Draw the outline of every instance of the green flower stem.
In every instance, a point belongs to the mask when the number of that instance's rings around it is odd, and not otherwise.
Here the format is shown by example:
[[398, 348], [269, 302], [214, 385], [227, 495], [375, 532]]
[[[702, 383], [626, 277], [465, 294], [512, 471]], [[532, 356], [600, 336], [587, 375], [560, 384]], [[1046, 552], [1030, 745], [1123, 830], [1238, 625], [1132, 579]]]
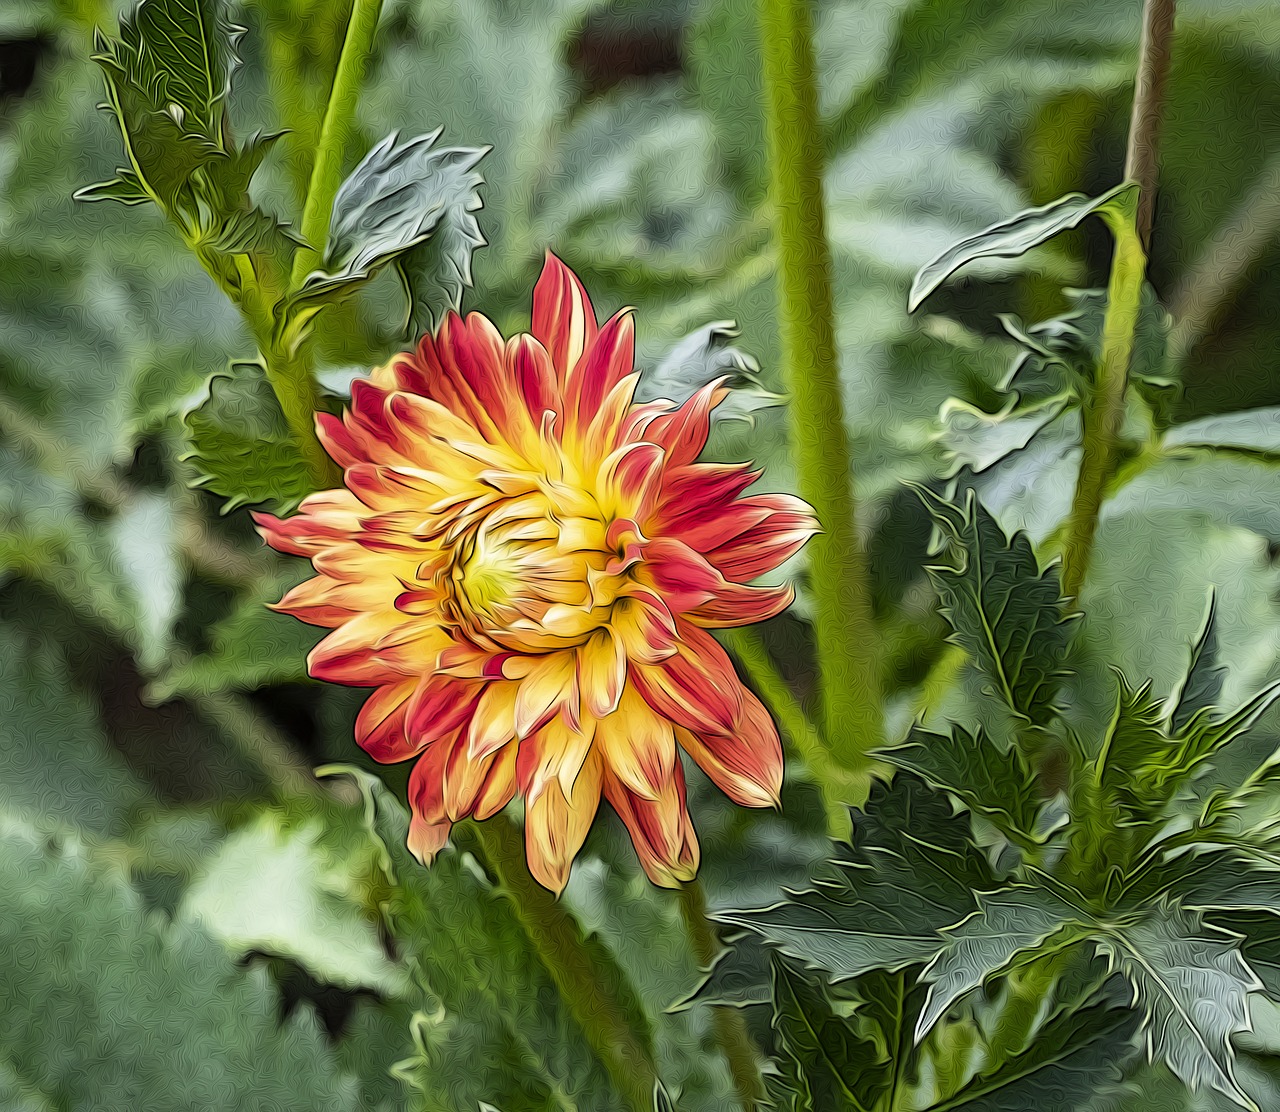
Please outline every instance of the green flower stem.
[[1083, 405], [1083, 450], [1079, 477], [1068, 524], [1063, 556], [1063, 586], [1066, 594], [1077, 597], [1087, 574], [1101, 505], [1117, 464], [1116, 448], [1124, 415], [1124, 403], [1144, 277], [1159, 164], [1159, 142], [1173, 42], [1176, 0], [1144, 0], [1142, 32], [1125, 167], [1125, 180], [1136, 183], [1137, 188], [1099, 211], [1113, 233], [1115, 245], [1097, 377]]
[[742, 628], [721, 630], [720, 639], [737, 660], [751, 685], [781, 725], [782, 731], [802, 757], [821, 789], [828, 821], [828, 830], [832, 837], [841, 838], [849, 834], [848, 800], [860, 798], [867, 790], [866, 779], [833, 764], [830, 752], [817, 729], [773, 663], [761, 638], [755, 632]]
[[[717, 1040], [727, 1060], [734, 1085], [744, 1112], [754, 1112], [760, 1105], [762, 1090], [756, 1050], [746, 1029], [741, 1010], [732, 1007], [713, 1007], [713, 1025]], [[723, 947], [707, 915], [705, 894], [699, 881], [695, 880], [681, 886], [677, 892], [680, 909], [695, 957], [704, 970], [711, 966]]]
[[350, 18], [323, 121], [300, 228], [301, 237], [310, 246], [299, 248], [294, 257], [290, 287], [296, 292], [308, 273], [318, 265], [327, 236], [334, 200], [342, 180], [343, 162], [353, 128], [357, 106], [382, 7], [382, 0], [354, 0]]
[[255, 270], [248, 255], [235, 255], [238, 285], [231, 284], [215, 261], [204, 252], [200, 245], [188, 242], [208, 272], [243, 314], [258, 345], [267, 379], [276, 396], [287, 424], [310, 476], [312, 486], [319, 490], [341, 485], [341, 473], [319, 443], [314, 430], [314, 415], [320, 407], [320, 393], [312, 368], [299, 351], [291, 351], [278, 340], [275, 327], [275, 307], [280, 297]]
[[637, 1030], [625, 1001], [625, 973], [584, 944], [580, 928], [565, 906], [533, 879], [526, 864], [522, 831], [502, 813], [485, 820], [454, 828], [457, 840], [476, 853], [509, 895], [513, 909], [543, 961], [554, 984], [629, 1108], [636, 1112], [651, 1112], [657, 1073], [648, 1030]]
[[845, 425], [835, 335], [830, 253], [825, 234], [822, 174], [822, 135], [818, 118], [814, 57], [808, 0], [760, 0], [760, 15], [779, 275], [779, 309], [785, 381], [791, 397], [789, 408], [794, 452], [800, 469], [800, 494], [812, 504], [825, 531], [808, 544], [821, 687], [823, 732], [836, 766], [854, 773], [866, 771], [869, 752], [882, 744], [883, 729], [876, 631], [873, 625], [866, 555], [856, 529], [850, 441]]
[[1063, 548], [1063, 590], [1068, 597], [1078, 597], [1089, 567], [1102, 502], [1117, 463], [1117, 447], [1123, 420], [1129, 368], [1136, 332], [1146, 261], [1134, 220], [1136, 189], [1120, 197], [1100, 212], [1114, 235], [1115, 243], [1099, 362], [1095, 378], [1084, 399], [1082, 409], [1083, 438], [1081, 464]]

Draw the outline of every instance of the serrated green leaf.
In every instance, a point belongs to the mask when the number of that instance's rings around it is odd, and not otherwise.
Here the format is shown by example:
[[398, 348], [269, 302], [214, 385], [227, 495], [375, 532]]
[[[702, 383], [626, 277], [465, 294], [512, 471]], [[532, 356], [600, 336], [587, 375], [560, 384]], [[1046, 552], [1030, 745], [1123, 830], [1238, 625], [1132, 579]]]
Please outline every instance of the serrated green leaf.
[[967, 807], [988, 819], [1022, 846], [1038, 841], [1037, 819], [1041, 804], [1033, 777], [1022, 755], [1016, 748], [1000, 749], [980, 726], [973, 734], [955, 724], [949, 737], [913, 727], [903, 745], [880, 751], [877, 755], [898, 767], [914, 772], [935, 787], [957, 796]]
[[1178, 690], [1174, 707], [1170, 717], [1170, 727], [1176, 735], [1182, 733], [1196, 713], [1217, 704], [1222, 692], [1225, 670], [1218, 662], [1218, 639], [1216, 625], [1217, 592], [1211, 589], [1206, 614], [1199, 634], [1191, 649], [1189, 661], [1185, 676]]
[[195, 923], [224, 944], [238, 958], [254, 952], [294, 959], [325, 983], [395, 995], [403, 995], [409, 984], [405, 968], [389, 959], [374, 922], [362, 911], [358, 878], [373, 871], [367, 844], [340, 858], [324, 842], [325, 827], [316, 819], [299, 824], [283, 814], [263, 812], [247, 825], [230, 834], [184, 894], [175, 916], [176, 921]]
[[947, 944], [924, 971], [921, 978], [931, 987], [915, 1028], [915, 1039], [919, 1043], [957, 1001], [1018, 961], [1032, 960], [1049, 942], [1055, 950], [1082, 940], [1088, 927], [1079, 922], [1079, 911], [1043, 887], [1021, 885], [977, 896], [979, 910], [963, 922], [943, 931]]
[[885, 1064], [877, 1059], [875, 1046], [862, 1039], [850, 1023], [837, 1014], [822, 989], [774, 954], [772, 961], [774, 1024], [784, 1051], [795, 1063], [802, 1087], [797, 1107], [815, 1112], [871, 1112], [856, 1090], [869, 1080], [866, 1075]]
[[210, 377], [205, 398], [184, 416], [190, 439], [189, 459], [197, 473], [194, 484], [226, 498], [224, 513], [245, 505], [262, 505], [281, 513], [291, 510], [312, 491], [309, 469], [290, 433], [260, 363], [233, 363], [230, 372], [218, 372]]
[[917, 489], [942, 531], [953, 564], [929, 569], [944, 605], [943, 613], [955, 631], [955, 639], [971, 653], [1000, 696], [1013, 712], [1036, 727], [1047, 725], [1053, 714], [1053, 701], [1064, 672], [1062, 662], [1073, 630], [1065, 613], [1056, 567], [1041, 570], [1027, 535], [1017, 531], [1010, 538], [970, 491], [963, 510], [921, 487]]
[[1028, 210], [957, 243], [920, 270], [913, 282], [908, 300], [908, 310], [912, 311], [949, 276], [964, 265], [982, 258], [1012, 258], [1020, 255], [1063, 231], [1077, 227], [1087, 216], [1118, 206], [1133, 204], [1137, 186], [1126, 182], [1095, 198], [1077, 194], [1071, 194], [1040, 208]]
[[733, 344], [740, 334], [735, 321], [718, 321], [699, 328], [675, 344], [653, 370], [642, 374], [635, 396], [639, 402], [663, 399], [682, 404], [695, 392], [715, 380], [723, 378], [731, 393], [712, 411], [716, 420], [741, 420], [752, 426], [758, 409], [782, 405], [786, 398], [767, 389], [761, 379], [760, 366], [754, 358]]
[[390, 263], [397, 263], [408, 277], [411, 321], [418, 324], [438, 322], [447, 310], [459, 308], [463, 291], [471, 285], [471, 259], [475, 249], [485, 243], [474, 214], [483, 206], [477, 189], [484, 181], [475, 168], [488, 149], [434, 147], [444, 128], [401, 143], [395, 131], [374, 147], [341, 186], [336, 196], [321, 269], [308, 276], [298, 297], [299, 303], [345, 297]]
[[[0, 820], [0, 882], [7, 896], [0, 918], [0, 945], [7, 958], [0, 972], [0, 998], [5, 1000], [6, 1022], [0, 1034], [0, 1063], [59, 1108], [161, 1108], [175, 1112], [208, 1110], [211, 1092], [227, 1106], [337, 1112], [355, 1107], [350, 1087], [338, 1077], [315, 1020], [303, 1016], [279, 1025], [279, 999], [262, 970], [239, 970], [216, 943], [189, 927], [170, 925], [148, 915], [139, 897], [112, 866], [69, 838], [37, 834], [35, 829], [7, 818]], [[174, 1068], [185, 1061], [199, 1068]]]
[[960, 1092], [934, 1105], [930, 1112], [1028, 1112], [1078, 1112], [1087, 1099], [1106, 1083], [1117, 1081], [1128, 1059], [1132, 1057], [1132, 1017], [1124, 1010], [1105, 1003], [1070, 1012], [1041, 1030], [1026, 1051], [978, 1076]]
[[1263, 986], [1243, 958], [1238, 937], [1205, 926], [1193, 913], [1166, 905], [1134, 923], [1112, 926], [1098, 942], [1099, 949], [1131, 983], [1136, 1004], [1143, 1008], [1143, 1031], [1149, 1056], [1162, 1061], [1193, 1090], [1207, 1087], [1222, 1093], [1241, 1107], [1257, 1111], [1257, 1106], [1237, 1083], [1232, 1037], [1249, 1030], [1248, 995]]
[[717, 920], [749, 929], [783, 953], [825, 973], [834, 981], [848, 980], [878, 969], [893, 971], [929, 962], [944, 946], [940, 930], [960, 922], [975, 909], [973, 892], [995, 887], [988, 865], [973, 845], [966, 819], [954, 815], [946, 798], [907, 772], [897, 774], [891, 784], [875, 783], [864, 812], [854, 814], [853, 842], [831, 865], [816, 887], [766, 909], [716, 913]]
[[231, 25], [224, 0], [141, 0], [131, 17], [121, 24], [121, 38], [138, 53], [140, 83], [156, 88], [156, 99], [187, 132], [203, 136], [218, 146], [223, 142], [222, 121], [232, 71], [238, 62], [234, 50], [234, 40], [242, 30]]

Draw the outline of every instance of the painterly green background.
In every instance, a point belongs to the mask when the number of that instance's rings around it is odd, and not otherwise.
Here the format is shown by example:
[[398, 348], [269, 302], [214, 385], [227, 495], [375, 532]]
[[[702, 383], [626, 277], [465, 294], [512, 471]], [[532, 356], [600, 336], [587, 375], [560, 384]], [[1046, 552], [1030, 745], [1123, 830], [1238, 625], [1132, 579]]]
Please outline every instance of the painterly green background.
[[[349, 737], [360, 694], [308, 682], [303, 659], [317, 633], [262, 608], [306, 570], [261, 548], [243, 510], [220, 516], [218, 498], [190, 490], [180, 423], [210, 374], [253, 351], [239, 318], [152, 208], [74, 203], [73, 190], [111, 176], [121, 156], [92, 54], [94, 25], [114, 26], [112, 5], [8, 0], [0, 9], [0, 896], [0, 1101], [3, 1109], [407, 1108], [614, 1108], [612, 1090], [499, 891], [458, 852], [426, 874], [401, 851], [403, 769], [380, 770], [392, 793], [352, 774], [313, 781], [309, 769], [335, 760], [370, 768]], [[890, 726], [900, 732], [945, 635], [925, 573], [928, 519], [901, 482], [940, 479], [966, 457], [962, 427], [940, 440], [939, 410], [951, 398], [991, 411], [1015, 350], [995, 314], [1041, 320], [1069, 309], [1060, 287], [1100, 285], [1109, 257], [1105, 232], [1090, 225], [1025, 258], [972, 268], [909, 318], [904, 304], [912, 273], [954, 239], [1072, 189], [1098, 193], [1120, 178], [1139, 26], [1137, 0], [825, 0], [815, 6], [841, 366], [888, 670]], [[713, 321], [739, 324], [725, 361], [743, 387], [716, 428], [715, 453], [760, 461], [771, 489], [794, 488], [780, 383], [758, 39], [748, 1], [387, 0], [359, 116], [363, 151], [392, 130], [485, 146], [481, 249], [467, 302], [510, 330], [526, 322], [530, 286], [549, 246], [581, 274], [602, 311], [633, 303], [652, 396], [680, 385], [679, 342]], [[1182, 387], [1167, 416], [1177, 421], [1279, 403], [1280, 11], [1268, 0], [1187, 0], [1180, 7], [1150, 279], [1174, 321], [1169, 368]], [[1215, 582], [1233, 694], [1251, 691], [1273, 669], [1280, 632], [1274, 552], [1280, 529], [1274, 472], [1253, 460], [1156, 468], [1112, 503], [1100, 535], [1090, 610], [1096, 637], [1140, 674], [1171, 684]], [[673, 901], [639, 877], [618, 825], [602, 819], [566, 892], [566, 906], [629, 973], [652, 1025], [664, 1078], [687, 1110], [731, 1107], [729, 1079], [703, 1005], [667, 1014], [698, 982]], [[347, 13], [343, 2], [247, 3], [231, 107], [238, 131], [290, 129], [253, 185], [263, 207], [296, 220]], [[735, 811], [701, 780], [692, 787], [712, 904], [765, 904], [822, 852], [823, 807], [797, 761], [779, 815]], [[1005, 522], [1042, 539], [1061, 518], [1072, 479], [1071, 445], [1048, 438], [990, 470], [984, 497]], [[405, 343], [399, 288], [389, 276], [324, 321], [318, 347], [333, 391]], [[766, 634], [801, 698], [807, 697], [805, 598]], [[1183, 1108], [1153, 1072], [1147, 1099], [1099, 1097], [1098, 1108]], [[982, 443], [1018, 442], [1019, 428], [992, 422]]]

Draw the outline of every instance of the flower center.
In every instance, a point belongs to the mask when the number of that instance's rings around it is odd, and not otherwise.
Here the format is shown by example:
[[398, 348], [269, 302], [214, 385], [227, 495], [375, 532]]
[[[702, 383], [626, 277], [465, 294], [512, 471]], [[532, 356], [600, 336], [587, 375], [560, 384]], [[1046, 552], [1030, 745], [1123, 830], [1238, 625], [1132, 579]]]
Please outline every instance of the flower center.
[[439, 583], [447, 614], [471, 637], [516, 652], [544, 652], [578, 643], [609, 621], [614, 601], [625, 589], [629, 569], [639, 558], [637, 530], [607, 524], [592, 512], [568, 512], [540, 493], [505, 501], [488, 512], [460, 536]]

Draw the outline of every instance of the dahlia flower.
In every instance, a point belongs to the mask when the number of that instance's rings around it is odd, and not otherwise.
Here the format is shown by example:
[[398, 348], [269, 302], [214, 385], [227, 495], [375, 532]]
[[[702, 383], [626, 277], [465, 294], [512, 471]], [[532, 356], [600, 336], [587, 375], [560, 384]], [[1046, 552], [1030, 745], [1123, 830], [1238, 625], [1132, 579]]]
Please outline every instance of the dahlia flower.
[[316, 415], [323, 446], [345, 472], [345, 488], [313, 494], [290, 519], [256, 515], [262, 536], [278, 550], [311, 558], [317, 575], [288, 592], [275, 608], [331, 630], [309, 656], [315, 679], [375, 688], [355, 721], [356, 741], [381, 763], [411, 760], [409, 848], [426, 863], [441, 849], [455, 820], [484, 819], [523, 796], [528, 867], [544, 886], [560, 892], [604, 795], [626, 824], [643, 867], [655, 883], [672, 886], [695, 875], [699, 857], [678, 747], [736, 803], [757, 808], [777, 804], [783, 761], [775, 725], [708, 630], [758, 621], [780, 613], [793, 599], [791, 588], [748, 585], [798, 550], [817, 528], [807, 504], [785, 494], [742, 496], [759, 474], [748, 466], [699, 462], [713, 408], [728, 391], [711, 382], [684, 403], [635, 404], [633, 315], [625, 309], [600, 326], [580, 280], [550, 253], [533, 294], [532, 332], [505, 340], [485, 316], [449, 314], [435, 334], [355, 384], [345, 416]]

